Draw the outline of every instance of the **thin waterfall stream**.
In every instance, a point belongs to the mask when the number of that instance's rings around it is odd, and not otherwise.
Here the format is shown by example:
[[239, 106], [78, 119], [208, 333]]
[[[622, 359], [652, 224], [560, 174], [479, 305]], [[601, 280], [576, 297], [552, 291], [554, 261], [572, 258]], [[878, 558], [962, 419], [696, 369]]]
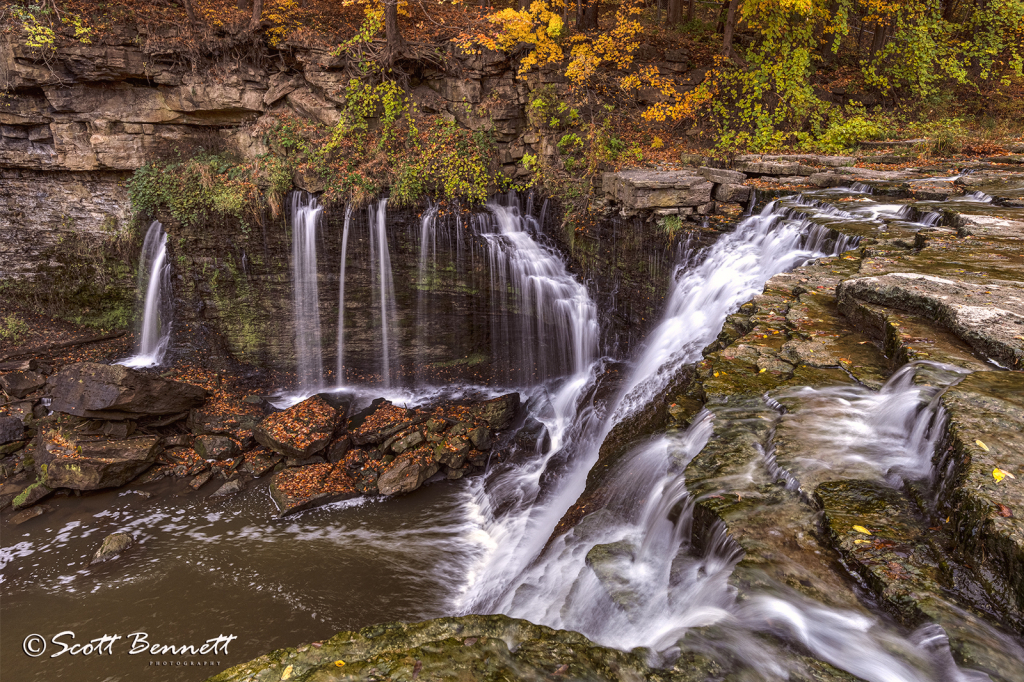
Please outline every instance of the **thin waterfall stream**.
[[310, 395], [320, 389], [324, 385], [319, 300], [319, 288], [317, 258], [317, 232], [323, 208], [315, 197], [304, 192], [294, 192], [292, 196], [291, 218], [292, 244], [293, 298], [298, 389], [300, 394]]
[[118, 363], [133, 368], [142, 368], [156, 366], [162, 362], [167, 349], [171, 333], [170, 277], [170, 264], [167, 259], [167, 236], [160, 221], [154, 221], [147, 230], [139, 263], [139, 280], [145, 283], [145, 290], [142, 320], [137, 352], [132, 356]]

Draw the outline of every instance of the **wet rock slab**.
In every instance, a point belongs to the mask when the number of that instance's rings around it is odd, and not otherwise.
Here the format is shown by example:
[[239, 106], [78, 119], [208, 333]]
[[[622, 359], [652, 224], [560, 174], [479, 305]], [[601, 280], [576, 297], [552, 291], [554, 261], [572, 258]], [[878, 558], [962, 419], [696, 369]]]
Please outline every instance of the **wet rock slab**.
[[329, 445], [340, 423], [338, 412], [320, 396], [313, 396], [281, 412], [271, 415], [259, 423], [255, 428], [253, 434], [257, 442], [284, 456], [299, 459], [308, 458], [318, 453]]
[[1013, 369], [1024, 369], [1024, 287], [1017, 282], [991, 281], [980, 283], [953, 280], [919, 273], [901, 272], [882, 276], [847, 280], [840, 285], [837, 292], [841, 305], [852, 306], [849, 298], [917, 313], [949, 328], [984, 357], [990, 357]]
[[529, 682], [559, 680], [685, 682], [709, 679], [721, 673], [719, 665], [698, 655], [683, 656], [672, 668], [650, 668], [640, 651], [627, 653], [596, 645], [578, 633], [556, 630], [504, 616], [470, 616], [443, 618], [412, 624], [392, 623], [372, 626], [356, 632], [342, 632], [327, 640], [291, 649], [282, 649], [233, 667], [212, 678], [208, 682], [277, 682], [283, 679], [320, 680], [419, 680], [425, 682], [448, 680], [519, 680]]
[[52, 410], [78, 416], [99, 419], [123, 419], [149, 415], [169, 415], [185, 412], [202, 404], [207, 395], [205, 390], [196, 386], [166, 379], [121, 366], [86, 362], [71, 365], [51, 377]]
[[51, 488], [68, 488], [78, 490], [94, 490], [125, 485], [151, 466], [155, 461], [162, 448], [159, 437], [145, 435], [123, 439], [81, 435], [73, 429], [58, 424], [46, 427], [41, 431], [35, 455], [35, 464], [45, 485]]

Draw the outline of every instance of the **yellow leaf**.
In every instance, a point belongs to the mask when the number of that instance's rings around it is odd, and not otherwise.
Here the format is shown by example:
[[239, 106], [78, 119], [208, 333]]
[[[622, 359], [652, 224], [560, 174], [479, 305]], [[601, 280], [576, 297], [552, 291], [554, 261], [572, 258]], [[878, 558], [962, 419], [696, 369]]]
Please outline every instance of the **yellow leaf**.
[[763, 368], [759, 370], [759, 373], [764, 373], [766, 370], [766, 368]]
[[1003, 479], [1008, 477], [1015, 480], [1015, 476], [1011, 473], [1007, 471], [1001, 469], [997, 467], [993, 469], [992, 475], [996, 482], [1001, 482]]
[[337, 667], [341, 667], [345, 665], [345, 662], [342, 660], [338, 660], [334, 662]]
[[866, 535], [872, 535], [871, 531], [864, 527], [859, 525], [853, 525], [853, 530]]
[[855, 545], [856, 544], [868, 544], [872, 541], [869, 540], [861, 539], [858, 539], [854, 540]]
[[289, 664], [283, 672], [281, 680], [286, 680], [290, 679], [293, 671], [293, 666]]
[[720, 375], [718, 374], [720, 373], [716, 372], [712, 375], [716, 378]]
[[983, 442], [980, 440], [975, 440], [975, 443], [985, 451], [990, 451], [989, 447]]

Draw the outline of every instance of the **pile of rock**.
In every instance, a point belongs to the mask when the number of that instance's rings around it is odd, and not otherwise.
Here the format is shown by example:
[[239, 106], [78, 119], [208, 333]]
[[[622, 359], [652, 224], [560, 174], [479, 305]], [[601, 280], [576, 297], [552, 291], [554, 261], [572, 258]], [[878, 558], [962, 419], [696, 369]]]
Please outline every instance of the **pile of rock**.
[[512, 424], [520, 407], [519, 394], [513, 393], [490, 400], [476, 403], [445, 403], [430, 409], [406, 409], [381, 398], [347, 421], [320, 396], [315, 396], [283, 412], [270, 416], [255, 428], [256, 440], [285, 457], [291, 466], [276, 474], [271, 483], [271, 492], [283, 515], [336, 501], [369, 494], [395, 495], [413, 491], [440, 471], [453, 480], [485, 466], [490, 458], [503, 456], [494, 446], [500, 439], [498, 435]]

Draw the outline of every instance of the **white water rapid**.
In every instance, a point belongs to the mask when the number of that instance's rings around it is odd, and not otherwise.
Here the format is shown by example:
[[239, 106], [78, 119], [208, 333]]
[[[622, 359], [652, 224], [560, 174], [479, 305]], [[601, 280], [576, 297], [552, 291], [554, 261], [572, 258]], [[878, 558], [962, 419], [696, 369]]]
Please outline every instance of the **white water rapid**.
[[140, 259], [139, 272], [139, 280], [146, 283], [142, 326], [136, 354], [117, 363], [134, 369], [160, 365], [166, 352], [171, 333], [171, 309], [168, 299], [170, 292], [170, 265], [167, 260], [167, 236], [160, 221], [154, 221], [147, 230]]
[[317, 262], [317, 230], [323, 209], [315, 197], [308, 193], [297, 191], [292, 194], [291, 214], [293, 294], [298, 390], [301, 394], [309, 395], [321, 388], [323, 383], [323, 371]]

